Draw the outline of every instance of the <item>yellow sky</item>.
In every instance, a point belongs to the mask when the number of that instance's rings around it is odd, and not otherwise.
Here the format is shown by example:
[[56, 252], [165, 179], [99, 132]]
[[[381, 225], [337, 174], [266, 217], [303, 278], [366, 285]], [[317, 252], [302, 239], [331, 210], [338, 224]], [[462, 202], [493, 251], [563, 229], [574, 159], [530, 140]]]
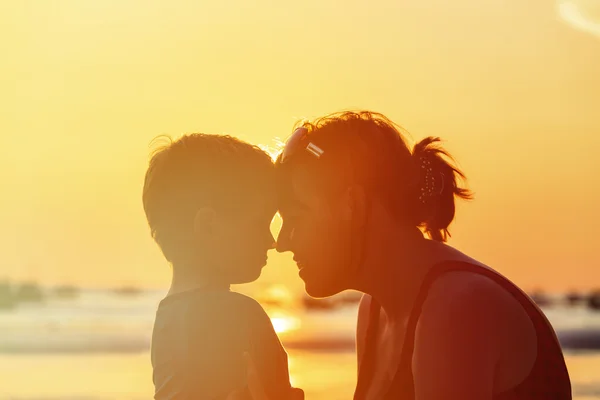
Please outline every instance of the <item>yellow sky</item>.
[[[242, 1], [75, 0], [49, 1], [3, 2], [0, 6], [0, 179], [0, 276], [97, 285], [137, 284], [155, 286], [167, 284], [169, 271], [148, 234], [139, 193], [152, 138], [163, 133], [175, 135], [193, 131], [232, 134], [256, 143], [272, 145], [274, 137], [286, 137], [296, 119], [351, 108], [367, 108], [383, 112], [408, 129], [416, 140], [428, 135], [441, 135], [464, 169], [477, 196], [476, 201], [460, 208], [451, 243], [503, 272], [520, 284], [555, 289], [600, 285], [600, 254], [596, 251], [600, 218], [600, 160], [596, 153], [600, 143], [600, 41], [590, 29], [576, 29], [560, 19], [553, 1], [401, 0], [354, 1], [310, 0], [291, 2], [270, 0]], [[290, 256], [272, 255], [262, 283], [280, 281], [300, 287]]]

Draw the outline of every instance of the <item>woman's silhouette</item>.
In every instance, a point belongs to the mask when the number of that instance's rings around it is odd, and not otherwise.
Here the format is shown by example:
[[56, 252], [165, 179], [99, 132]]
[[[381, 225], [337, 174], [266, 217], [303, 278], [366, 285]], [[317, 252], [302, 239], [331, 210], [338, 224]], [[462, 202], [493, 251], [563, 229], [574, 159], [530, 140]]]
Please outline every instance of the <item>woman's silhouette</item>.
[[278, 251], [292, 251], [308, 294], [317, 297], [331, 296], [349, 288], [365, 293], [360, 304], [357, 329], [358, 377], [355, 399], [481, 400], [489, 399], [571, 399], [571, 387], [562, 352], [551, 325], [531, 299], [504, 276], [444, 243], [449, 235], [448, 227], [455, 217], [455, 198], [470, 199], [471, 193], [457, 184], [463, 176], [437, 138], [427, 138], [409, 148], [399, 128], [383, 115], [369, 112], [346, 112], [327, 116], [300, 125], [287, 142], [276, 163], [279, 172], [283, 226], [278, 238]]

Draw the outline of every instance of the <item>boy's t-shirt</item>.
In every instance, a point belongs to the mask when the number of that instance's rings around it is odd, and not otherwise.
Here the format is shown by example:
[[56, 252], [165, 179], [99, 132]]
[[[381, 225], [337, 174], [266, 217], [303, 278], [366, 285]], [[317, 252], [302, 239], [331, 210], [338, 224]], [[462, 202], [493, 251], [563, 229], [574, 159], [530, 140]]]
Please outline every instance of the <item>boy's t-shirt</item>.
[[242, 354], [247, 351], [253, 359], [268, 397], [272, 399], [284, 399], [290, 388], [287, 355], [276, 334], [269, 318], [261, 306], [252, 298], [228, 290], [212, 291], [198, 289], [170, 295], [161, 301], [157, 310], [152, 339], [151, 357], [156, 400], [225, 399], [232, 390], [246, 386], [246, 368]]

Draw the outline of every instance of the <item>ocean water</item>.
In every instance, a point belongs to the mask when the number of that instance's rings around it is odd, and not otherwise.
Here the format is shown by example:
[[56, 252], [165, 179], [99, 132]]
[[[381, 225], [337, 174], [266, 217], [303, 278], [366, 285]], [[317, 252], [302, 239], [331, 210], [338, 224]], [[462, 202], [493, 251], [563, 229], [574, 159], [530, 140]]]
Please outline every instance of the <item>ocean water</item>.
[[[87, 291], [75, 300], [50, 300], [44, 304], [23, 306], [14, 312], [0, 312], [0, 400], [48, 400], [52, 399], [83, 400], [139, 400], [152, 398], [151, 366], [148, 352], [155, 309], [164, 293], [156, 291], [133, 296], [121, 296], [99, 291]], [[353, 346], [356, 306], [352, 305], [331, 311], [308, 311], [289, 305], [282, 307], [271, 306], [266, 308], [287, 349], [290, 357], [290, 370], [293, 384], [304, 389], [308, 400], [351, 399], [356, 379], [356, 364]], [[566, 350], [566, 357], [573, 384], [575, 398], [579, 400], [600, 399], [600, 351], [578, 350]], [[600, 329], [600, 312], [594, 313], [581, 308], [575, 309], [559, 307], [545, 311], [557, 331], [570, 330]]]

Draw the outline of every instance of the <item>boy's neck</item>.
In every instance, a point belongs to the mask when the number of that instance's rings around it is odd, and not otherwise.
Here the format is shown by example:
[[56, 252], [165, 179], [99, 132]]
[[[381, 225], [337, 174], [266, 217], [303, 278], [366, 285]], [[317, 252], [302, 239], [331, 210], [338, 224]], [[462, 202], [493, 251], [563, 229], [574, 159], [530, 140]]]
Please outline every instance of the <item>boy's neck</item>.
[[184, 292], [197, 289], [218, 290], [230, 290], [230, 284], [216, 279], [210, 279], [206, 277], [201, 277], [194, 274], [186, 273], [188, 271], [182, 271], [174, 266], [173, 267], [173, 272], [171, 284], [168, 295]]

